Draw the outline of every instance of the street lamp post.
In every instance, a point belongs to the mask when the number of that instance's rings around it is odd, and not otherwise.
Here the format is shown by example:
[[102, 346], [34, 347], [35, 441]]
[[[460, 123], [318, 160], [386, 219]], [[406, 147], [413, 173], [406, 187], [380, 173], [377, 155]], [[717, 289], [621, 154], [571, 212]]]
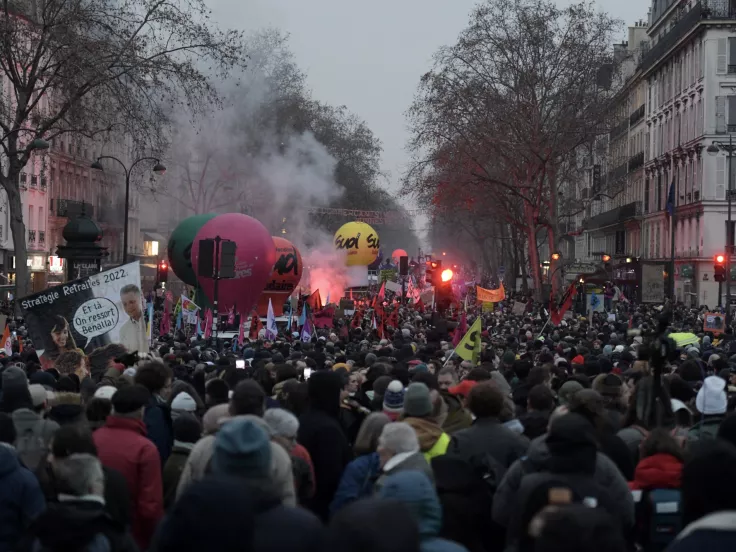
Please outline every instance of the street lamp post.
[[733, 143], [732, 134], [729, 133], [728, 143], [717, 141], [713, 141], [711, 145], [706, 149], [709, 155], [715, 156], [721, 151], [725, 152], [728, 158], [727, 167], [728, 176], [727, 181], [727, 193], [726, 191], [727, 205], [726, 254], [726, 325], [730, 327], [731, 319], [731, 264], [734, 247], [734, 238], [732, 228], [732, 193], [733, 189], [732, 182], [732, 158], [736, 153], [736, 144]]
[[124, 222], [123, 264], [127, 263], [128, 245], [129, 204], [130, 182], [130, 178], [133, 170], [140, 162], [147, 161], [154, 161], [155, 165], [152, 169], [154, 173], [161, 175], [165, 174], [166, 168], [157, 157], [142, 157], [134, 161], [128, 169], [121, 160], [113, 156], [100, 156], [96, 161], [92, 163], [91, 168], [95, 170], [104, 171], [104, 168], [100, 160], [107, 159], [115, 161], [122, 167], [125, 173], [125, 199]]

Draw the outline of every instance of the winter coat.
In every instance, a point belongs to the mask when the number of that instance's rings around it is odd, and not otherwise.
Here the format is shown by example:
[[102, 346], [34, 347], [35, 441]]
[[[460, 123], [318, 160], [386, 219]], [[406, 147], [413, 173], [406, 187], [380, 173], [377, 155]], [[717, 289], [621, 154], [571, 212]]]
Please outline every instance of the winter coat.
[[617, 436], [622, 439], [628, 448], [631, 457], [634, 463], [638, 463], [639, 457], [639, 448], [641, 444], [646, 438], [648, 435], [648, 431], [642, 427], [634, 425], [622, 429], [618, 431]]
[[736, 511], [720, 511], [708, 515], [696, 521], [685, 527], [667, 549], [667, 552], [731, 552], [736, 549]]
[[97, 550], [97, 546], [91, 546], [96, 540], [104, 537], [109, 544], [109, 552], [138, 552], [138, 547], [129, 532], [106, 514], [103, 504], [92, 500], [72, 499], [49, 505], [48, 509], [35, 520], [29, 531], [31, 537], [28, 542], [18, 548], [18, 552], [32, 552], [40, 549], [51, 552], [84, 552], [90, 549]]
[[681, 478], [683, 465], [682, 462], [673, 456], [663, 453], [659, 453], [642, 459], [636, 467], [633, 481], [629, 482], [629, 487], [633, 490], [674, 489], [679, 489], [681, 485]]
[[48, 453], [48, 449], [52, 436], [59, 427], [57, 423], [51, 420], [44, 420], [39, 414], [28, 408], [22, 408], [12, 412], [12, 418], [17, 436], [14, 444], [20, 460], [24, 466], [35, 473]]
[[358, 457], [347, 465], [343, 473], [337, 490], [330, 506], [330, 514], [333, 515], [339, 510], [350, 503], [363, 498], [369, 497], [372, 493], [374, 485], [381, 473], [380, 460], [378, 453], [375, 452]]
[[[493, 520], [502, 526], [507, 527], [523, 477], [528, 474], [543, 471], [549, 460], [550, 454], [545, 441], [546, 437], [541, 437], [532, 441], [528, 451], [527, 456], [517, 461], [507, 470], [495, 495], [493, 507]], [[614, 463], [605, 455], [599, 452], [596, 460], [595, 479], [608, 493], [612, 500], [620, 509], [622, 519], [626, 526], [632, 526], [634, 522], [634, 502], [626, 481]]]
[[418, 525], [421, 543], [420, 548], [421, 552], [460, 552], [467, 551], [464, 547], [454, 542], [439, 537], [442, 526], [442, 508], [436, 492], [432, 483], [426, 476], [416, 471], [411, 470], [402, 472], [389, 477], [379, 492], [379, 497], [397, 500], [408, 506]]
[[550, 412], [531, 411], [520, 417], [520, 421], [524, 427], [524, 436], [529, 439], [533, 439], [541, 436], [547, 433], [549, 422]]
[[330, 506], [339, 485], [342, 472], [353, 457], [346, 437], [338, 421], [340, 405], [339, 399], [342, 382], [340, 375], [333, 372], [319, 371], [310, 376], [309, 385], [310, 409], [300, 417], [297, 441], [307, 449], [314, 465], [316, 485], [316, 492], [311, 500], [306, 501], [304, 505], [323, 520], [327, 520]]
[[415, 430], [419, 441], [420, 449], [428, 463], [435, 457], [446, 453], [450, 443], [450, 438], [448, 434], [443, 431], [441, 427], [434, 422], [430, 420], [422, 418], [409, 417], [403, 420]]
[[291, 458], [294, 477], [294, 486], [296, 495], [301, 503], [313, 497], [316, 489], [316, 485], [314, 471], [314, 467], [310, 456], [307, 450], [301, 445], [297, 443], [292, 446], [286, 448]]
[[142, 420], [109, 415], [104, 426], [93, 433], [93, 439], [97, 448], [100, 461], [105, 465], [118, 471], [125, 477], [131, 494], [132, 504], [132, 520], [131, 527], [133, 535], [140, 548], [146, 550], [156, 527], [163, 515], [163, 495], [161, 465], [159, 455], [155, 446], [146, 436], [146, 428]]
[[164, 498], [164, 507], [167, 511], [174, 503], [176, 498], [176, 493], [180, 478], [187, 460], [194, 444], [186, 443], [182, 443], [175, 441], [171, 454], [165, 464], [162, 478]]
[[441, 395], [447, 406], [448, 411], [447, 416], [442, 426], [443, 431], [451, 435], [458, 431], [466, 429], [472, 425], [472, 418], [470, 414], [462, 405], [458, 398], [448, 392], [442, 392]]
[[152, 396], [150, 402], [145, 408], [144, 421], [148, 438], [153, 442], [157, 449], [160, 457], [161, 467], [163, 467], [171, 452], [173, 445], [173, 424], [170, 409], [163, 399], [157, 396]]
[[688, 433], [687, 438], [687, 443], [690, 444], [700, 441], [707, 441], [714, 440], [717, 436], [718, 430], [722, 421], [726, 418], [722, 416], [708, 416], [693, 426]]
[[378, 479], [375, 484], [374, 489], [376, 492], [380, 490], [390, 476], [406, 471], [417, 471], [422, 473], [432, 482], [434, 482], [434, 474], [430, 464], [426, 459], [426, 455], [416, 451], [416, 453], [401, 453], [396, 455], [385, 464]]
[[27, 469], [22, 466], [15, 451], [7, 445], [0, 444], [0, 552], [13, 552], [18, 541], [23, 532], [45, 509], [45, 502], [41, 488], [35, 476]]
[[455, 433], [452, 437], [452, 441], [449, 450], [467, 461], [489, 454], [506, 469], [510, 466], [527, 452], [529, 445], [528, 439], [514, 432], [503, 425], [495, 418], [480, 418], [475, 420], [470, 428]]
[[[209, 472], [210, 464], [214, 450], [215, 435], [208, 435], [198, 441], [190, 453], [180, 477], [176, 493], [176, 498], [180, 498], [187, 486], [196, 481], [202, 480]], [[296, 499], [291, 459], [285, 449], [279, 444], [271, 442], [271, 482], [277, 490], [279, 496], [284, 504], [288, 506], [296, 506]], [[248, 417], [262, 426], [268, 432], [264, 420], [255, 416]]]

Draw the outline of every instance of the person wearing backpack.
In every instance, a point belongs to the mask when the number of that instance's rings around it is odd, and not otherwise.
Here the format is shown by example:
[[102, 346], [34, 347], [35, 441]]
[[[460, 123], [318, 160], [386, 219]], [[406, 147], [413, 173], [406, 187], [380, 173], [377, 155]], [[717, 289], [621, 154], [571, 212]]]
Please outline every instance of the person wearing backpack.
[[564, 493], [569, 503], [577, 503], [596, 508], [601, 508], [615, 519], [619, 528], [624, 532], [628, 527], [628, 513], [616, 502], [615, 497], [596, 481], [595, 474], [596, 469], [597, 447], [594, 427], [584, 416], [571, 413], [556, 418], [552, 423], [546, 441], [550, 452], [550, 456], [545, 468], [539, 472], [525, 475], [511, 507], [511, 516], [507, 534], [507, 546], [521, 552], [531, 552], [535, 546], [529, 531], [529, 525], [539, 512], [549, 505], [554, 495]]
[[138, 547], [127, 529], [111, 518], [105, 511], [104, 490], [104, 475], [101, 464], [97, 458], [90, 454], [73, 454], [55, 462], [53, 467], [56, 478], [62, 490], [58, 496], [60, 502], [51, 504], [30, 526], [28, 535], [17, 548], [16, 552], [138, 552]]
[[42, 415], [46, 409], [47, 404], [46, 391], [42, 385], [32, 384], [29, 388], [33, 408], [19, 408], [11, 414], [16, 431], [15, 447], [22, 464], [35, 474], [48, 453], [50, 441], [54, 433], [60, 428], [55, 421], [43, 419]]
[[682, 449], [670, 432], [662, 428], [655, 428], [640, 446], [640, 461], [636, 467], [634, 480], [629, 483], [636, 505], [636, 542], [646, 552], [655, 552], [663, 550], [672, 542], [681, 528], [681, 480], [684, 458]]

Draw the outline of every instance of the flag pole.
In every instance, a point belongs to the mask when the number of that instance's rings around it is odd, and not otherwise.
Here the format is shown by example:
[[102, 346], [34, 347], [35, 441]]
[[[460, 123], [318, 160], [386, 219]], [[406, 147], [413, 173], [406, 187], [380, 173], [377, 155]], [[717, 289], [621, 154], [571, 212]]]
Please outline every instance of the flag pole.
[[551, 313], [547, 321], [546, 320], [545, 324], [541, 330], [539, 336], [537, 337], [541, 337], [542, 336], [544, 331], [551, 320]]

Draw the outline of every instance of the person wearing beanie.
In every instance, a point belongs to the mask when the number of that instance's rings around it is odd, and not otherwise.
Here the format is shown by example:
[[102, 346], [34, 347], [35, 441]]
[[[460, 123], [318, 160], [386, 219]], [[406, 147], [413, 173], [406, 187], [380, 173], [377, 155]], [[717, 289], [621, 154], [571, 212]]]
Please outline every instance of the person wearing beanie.
[[2, 395], [0, 398], [0, 411], [5, 412], [9, 414], [20, 408], [31, 409], [33, 406], [27, 378], [25, 371], [15, 366], [10, 366], [3, 370], [1, 375], [2, 389]]
[[343, 383], [341, 376], [337, 372], [321, 370], [313, 373], [308, 382], [309, 408], [299, 419], [298, 441], [306, 448], [314, 465], [316, 484], [316, 490], [313, 498], [303, 504], [322, 520], [327, 520], [329, 515], [329, 507], [339, 484], [342, 472], [353, 457], [346, 437], [339, 423], [340, 399]]
[[145, 407], [150, 402], [150, 394], [146, 388], [140, 385], [130, 385], [119, 389], [112, 398], [113, 414], [108, 417], [104, 426], [94, 432], [93, 437], [100, 461], [107, 467], [117, 470], [125, 477], [133, 499], [131, 531], [139, 547], [144, 551], [148, 548], [157, 526], [163, 516], [163, 493], [161, 463], [157, 448], [146, 436], [146, 427], [143, 419]]
[[625, 532], [631, 528], [632, 522], [627, 503], [620, 504], [615, 500], [615, 496], [597, 483], [595, 475], [597, 467], [597, 442], [593, 425], [581, 415], [570, 413], [556, 418], [552, 421], [546, 441], [550, 456], [543, 470], [527, 475], [522, 481], [511, 508], [512, 516], [509, 523], [507, 546], [512, 546], [522, 550], [530, 549], [528, 527], [534, 516], [548, 504], [549, 488], [565, 488], [574, 489], [574, 493], [587, 503], [593, 502], [617, 521], [618, 529]]
[[692, 427], [688, 433], [687, 440], [689, 444], [701, 441], [712, 440], [716, 438], [719, 427], [725, 418], [728, 402], [726, 390], [726, 382], [718, 376], [710, 376], [705, 378], [703, 385], [697, 393], [695, 401], [696, 409], [702, 415], [701, 420]]
[[314, 467], [309, 453], [297, 440], [299, 422], [296, 416], [287, 410], [280, 408], [270, 408], [264, 414], [263, 419], [268, 426], [272, 440], [282, 446], [290, 454], [293, 469], [295, 490], [300, 503], [313, 497], [315, 490], [315, 484]]
[[558, 391], [558, 399], [561, 406], [568, 406], [570, 402], [572, 396], [578, 391], [583, 390], [583, 385], [577, 381], [571, 379], [562, 384], [562, 385]]
[[195, 415], [197, 408], [197, 404], [193, 397], [188, 392], [181, 392], [176, 395], [171, 404], [171, 416], [174, 421], [182, 414], [186, 414]]
[[[432, 416], [433, 412], [433, 400], [429, 389], [424, 383], [414, 382], [409, 385], [405, 392], [404, 399], [403, 421], [413, 428], [417, 434], [421, 450], [427, 461], [431, 462], [433, 458], [445, 454], [450, 443], [450, 438]], [[437, 394], [437, 391], [431, 392]]]
[[260, 489], [267, 489], [270, 482], [271, 449], [269, 436], [260, 425], [246, 417], [238, 417], [226, 422], [216, 435], [211, 465], [211, 471], [213, 475], [237, 477], [242, 478]]
[[405, 391], [402, 383], [398, 380], [394, 380], [389, 383], [384, 394], [383, 403], [383, 413], [387, 415], [392, 421], [398, 420], [402, 414], [404, 409]]
[[603, 398], [606, 417], [615, 432], [621, 429], [621, 425], [626, 408], [623, 397], [623, 381], [616, 375], [608, 372], [604, 372], [595, 377], [592, 384], [592, 389], [598, 392]]
[[176, 498], [176, 492], [184, 467], [193, 447], [200, 438], [202, 433], [202, 427], [199, 421], [193, 414], [186, 412], [181, 412], [173, 422], [174, 436], [174, 444], [172, 451], [164, 467], [163, 474], [164, 509], [169, 510]]
[[572, 368], [574, 373], [581, 373], [584, 371], [585, 359], [582, 355], [579, 354], [572, 359]]
[[28, 387], [32, 402], [31, 407], [16, 408], [11, 415], [18, 437], [14, 443], [20, 459], [24, 466], [35, 473], [48, 454], [49, 445], [54, 433], [59, 429], [60, 425], [52, 420], [43, 419], [43, 415], [47, 405], [47, 394], [44, 386], [33, 384]]

